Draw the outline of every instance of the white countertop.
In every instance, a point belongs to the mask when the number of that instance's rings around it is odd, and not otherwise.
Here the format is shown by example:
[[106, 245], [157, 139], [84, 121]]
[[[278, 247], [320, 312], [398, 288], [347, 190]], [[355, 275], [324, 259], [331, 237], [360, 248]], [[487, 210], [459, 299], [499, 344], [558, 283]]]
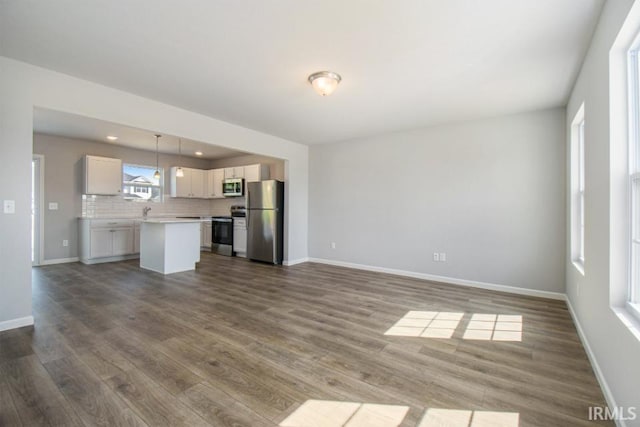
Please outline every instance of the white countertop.
[[[165, 220], [170, 221], [174, 220], [197, 221], [211, 221], [212, 215], [204, 215], [200, 216], [200, 219], [194, 218], [181, 218], [177, 215], [170, 215], [166, 216], [150, 216], [146, 219], [140, 216], [136, 217], [128, 217], [124, 216], [110, 217], [106, 216], [96, 217], [78, 217], [78, 219], [85, 220], [117, 220], [140, 221], [160, 221]], [[199, 215], [192, 215], [192, 217], [196, 217]], [[184, 216], [190, 216], [188, 215], [181, 215]]]
[[159, 218], [149, 218], [141, 221], [147, 223], [161, 224], [184, 223], [200, 223], [207, 220], [197, 219], [186, 219], [172, 218], [174, 219], [166, 218], [165, 219]]

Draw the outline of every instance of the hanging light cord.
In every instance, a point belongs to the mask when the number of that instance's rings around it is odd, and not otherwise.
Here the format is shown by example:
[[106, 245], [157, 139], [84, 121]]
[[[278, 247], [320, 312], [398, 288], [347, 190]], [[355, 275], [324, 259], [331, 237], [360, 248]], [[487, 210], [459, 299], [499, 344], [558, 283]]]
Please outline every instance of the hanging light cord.
[[160, 179], [161, 176], [159, 170], [159, 138], [162, 136], [158, 134], [155, 135], [156, 139], [156, 170], [154, 174], [154, 178], [159, 179]]

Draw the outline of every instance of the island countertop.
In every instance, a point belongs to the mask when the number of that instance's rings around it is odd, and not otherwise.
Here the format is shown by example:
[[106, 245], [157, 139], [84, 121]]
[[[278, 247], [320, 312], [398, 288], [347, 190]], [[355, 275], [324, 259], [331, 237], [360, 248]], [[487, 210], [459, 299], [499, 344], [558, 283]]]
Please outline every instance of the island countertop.
[[168, 218], [163, 219], [161, 218], [149, 218], [147, 219], [143, 219], [142, 222], [147, 223], [163, 224], [180, 223], [198, 223], [210, 221], [211, 220], [197, 219], [190, 219]]

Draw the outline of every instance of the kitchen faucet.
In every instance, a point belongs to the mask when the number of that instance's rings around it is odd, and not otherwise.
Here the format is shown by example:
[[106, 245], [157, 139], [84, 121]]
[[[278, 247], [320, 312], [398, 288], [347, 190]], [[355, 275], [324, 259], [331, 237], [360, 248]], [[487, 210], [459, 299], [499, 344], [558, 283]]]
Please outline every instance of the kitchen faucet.
[[149, 207], [144, 207], [143, 210], [143, 217], [145, 220], [148, 216], [148, 212], [152, 209]]

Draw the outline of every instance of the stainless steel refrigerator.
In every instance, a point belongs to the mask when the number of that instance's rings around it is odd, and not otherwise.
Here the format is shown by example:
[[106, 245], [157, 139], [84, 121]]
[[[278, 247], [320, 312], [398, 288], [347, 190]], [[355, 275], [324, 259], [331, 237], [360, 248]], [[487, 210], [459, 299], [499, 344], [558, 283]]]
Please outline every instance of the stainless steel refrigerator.
[[283, 234], [284, 212], [284, 183], [276, 180], [269, 180], [265, 181], [247, 183], [247, 257], [252, 260], [267, 262], [281, 265], [283, 257]]

